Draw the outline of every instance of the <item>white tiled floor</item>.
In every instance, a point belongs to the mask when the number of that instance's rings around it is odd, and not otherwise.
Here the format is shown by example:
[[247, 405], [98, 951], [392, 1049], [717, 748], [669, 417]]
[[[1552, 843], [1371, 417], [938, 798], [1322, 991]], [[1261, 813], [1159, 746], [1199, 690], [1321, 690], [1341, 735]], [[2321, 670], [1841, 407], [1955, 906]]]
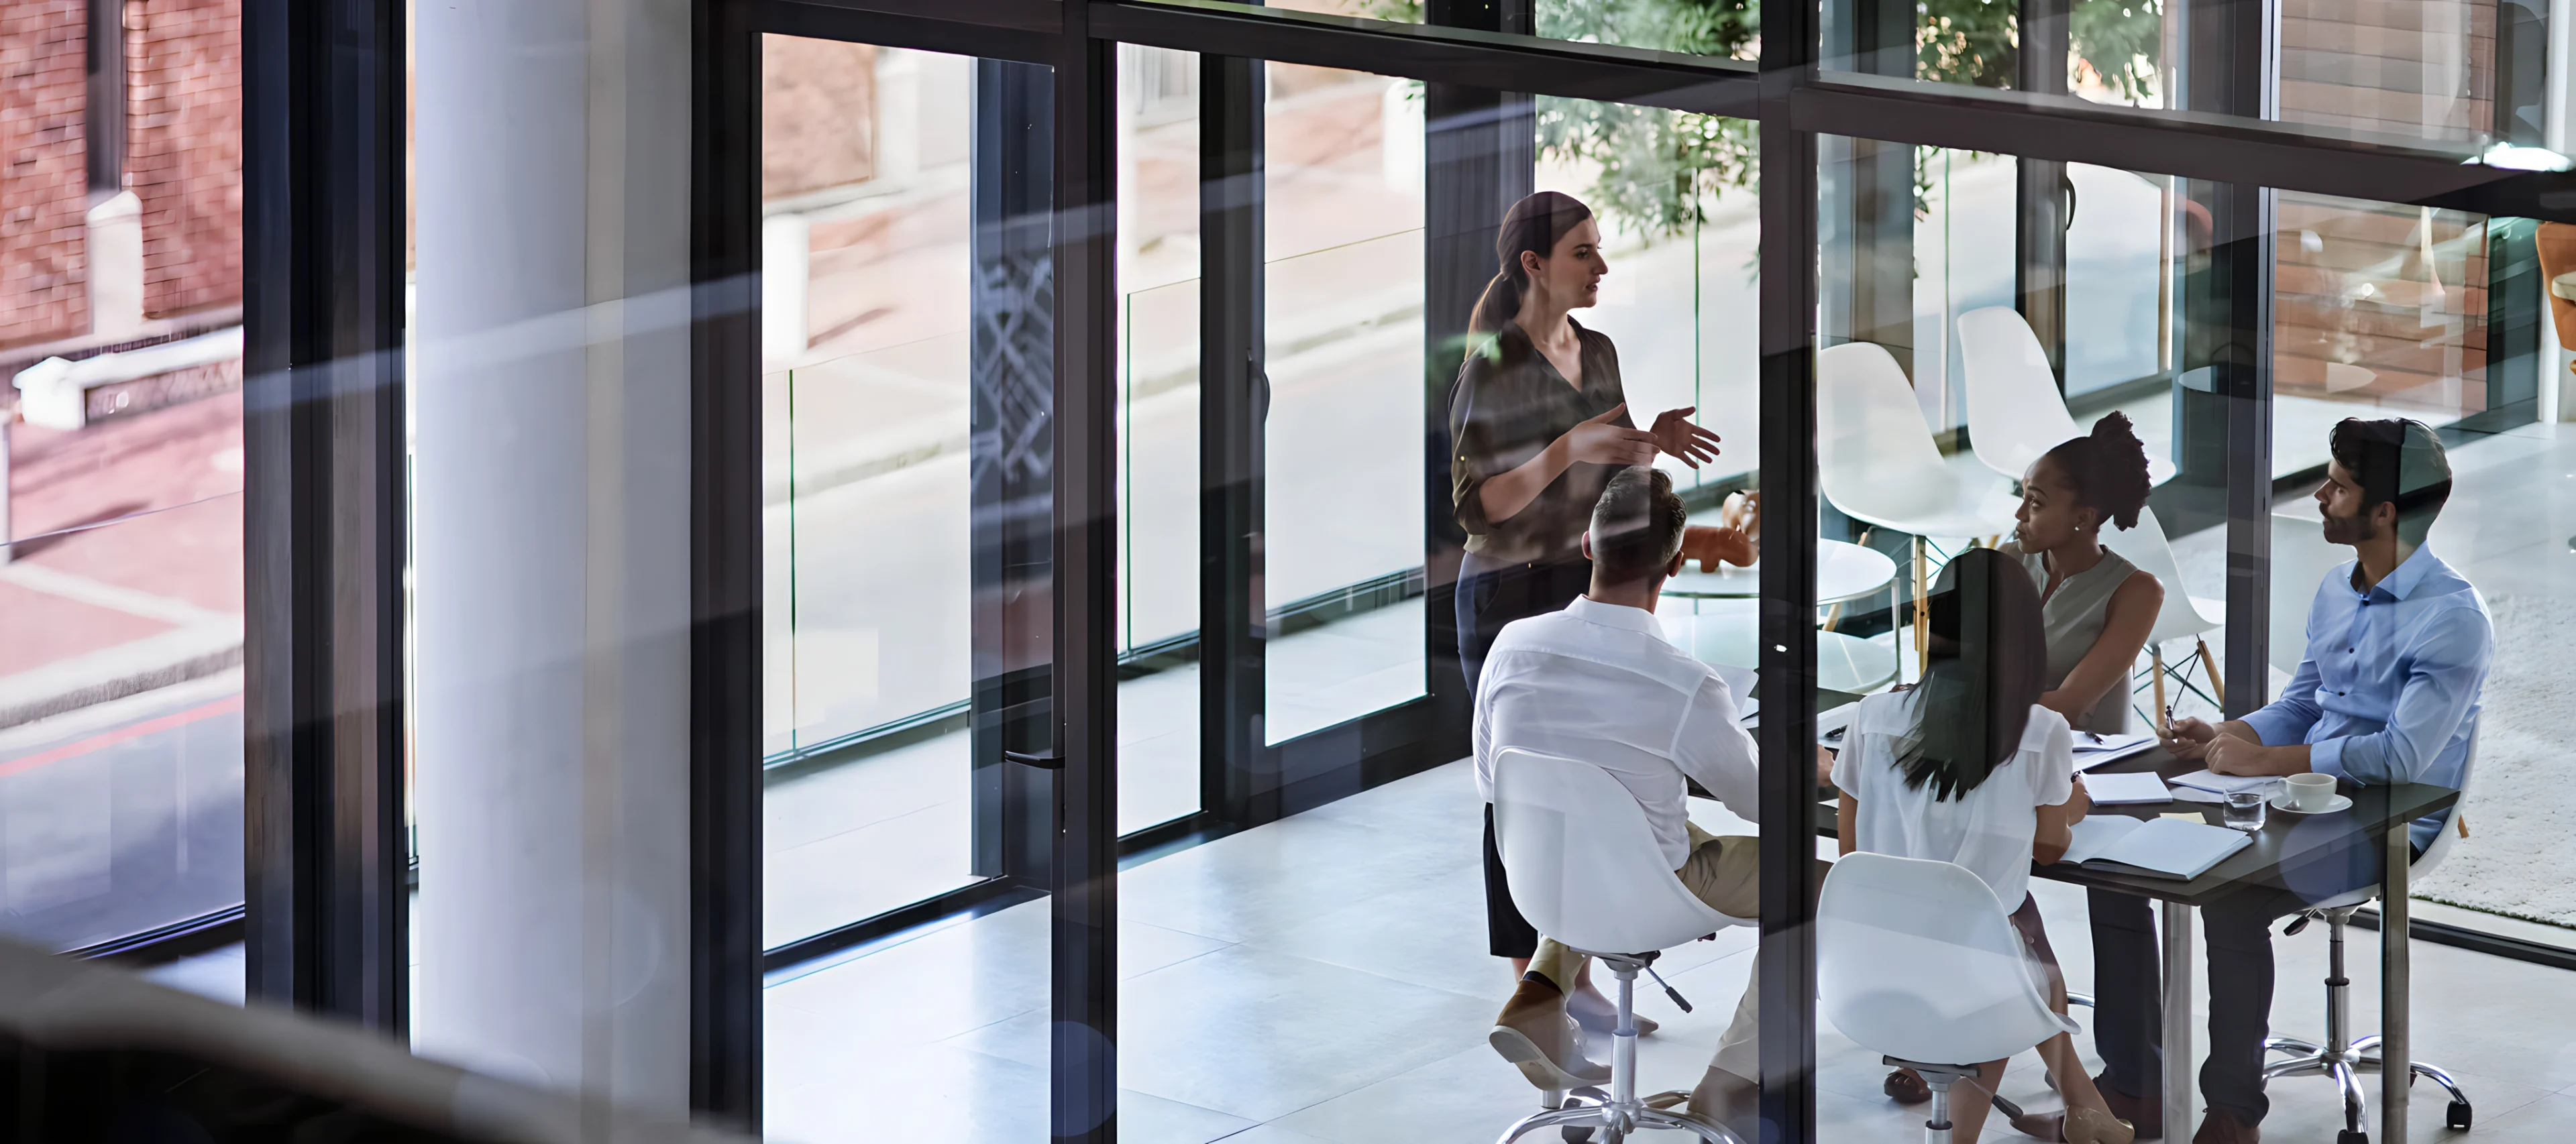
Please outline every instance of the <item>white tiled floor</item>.
[[[1533, 1105], [1535, 1095], [1482, 1041], [1508, 984], [1502, 963], [1484, 956], [1475, 794], [1464, 764], [1453, 765], [1144, 865], [1121, 876], [1121, 1139], [1154, 1142], [1482, 1142]], [[769, 1010], [770, 1130], [776, 1138], [816, 1142], [889, 1138], [1034, 1140], [1044, 1117], [1046, 914], [1035, 902], [772, 987]], [[2576, 975], [2422, 942], [2414, 945], [2417, 1057], [2449, 1067], [2478, 1102], [2478, 1140], [2553, 1140], [2576, 1095]], [[1668, 954], [1665, 976], [1697, 1005], [1685, 1016], [1649, 990], [1642, 1008], [1667, 1025], [1643, 1046], [1647, 1081], [1681, 1087], [1695, 1079], [1750, 970], [1751, 931], [1737, 930]], [[1819, 1035], [1820, 1115], [1828, 1141], [1903, 1141], [1919, 1135], [1919, 1116], [1882, 1098], [1877, 1060], [1827, 1029]], [[2277, 942], [2281, 971], [2273, 1025], [2286, 1033], [2322, 1029], [2323, 928]], [[2276, 1084], [2267, 1140], [2329, 1141], [2336, 1116], [2330, 1085], [2295, 1079]], [[2081, 896], [2053, 883], [2036, 885], [2069, 978], [2089, 982], [2091, 958]], [[2375, 937], [2356, 930], [2352, 972], [2357, 1026], [2377, 1027]], [[2036, 1066], [2024, 1058], [2007, 1078], [2007, 1096], [2047, 1104]], [[2413, 1139], [2440, 1137], [2440, 1103], [2420, 1088]], [[929, 1091], [953, 1096], [955, 1107], [913, 1099]], [[1713, 829], [1746, 829], [1704, 809]], [[1998, 1123], [1989, 1138], [2017, 1138]]]
[[[973, 882], [967, 733], [962, 730], [829, 769], [770, 782], [765, 794], [765, 945], [776, 946]], [[1418, 597], [1273, 641], [1268, 650], [1269, 741], [1279, 742], [1419, 697], [1426, 687], [1422, 600]], [[1121, 739], [1120, 830], [1128, 833], [1197, 811], [1199, 805], [1199, 675], [1195, 664], [1123, 681], [1119, 686]]]

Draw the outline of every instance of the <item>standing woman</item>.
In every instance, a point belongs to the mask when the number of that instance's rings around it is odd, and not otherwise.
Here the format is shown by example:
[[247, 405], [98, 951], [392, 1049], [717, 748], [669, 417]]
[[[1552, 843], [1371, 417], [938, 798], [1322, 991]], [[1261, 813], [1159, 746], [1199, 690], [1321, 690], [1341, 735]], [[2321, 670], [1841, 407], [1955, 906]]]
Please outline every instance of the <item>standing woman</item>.
[[[1449, 418], [1455, 516], [1468, 537], [1457, 584], [1456, 617], [1462, 669], [1472, 692], [1486, 654], [1506, 623], [1561, 609], [1588, 589], [1592, 569], [1580, 546], [1592, 513], [1610, 477], [1623, 467], [1650, 464], [1660, 450], [1693, 467], [1716, 457], [1718, 437], [1688, 421], [1695, 408], [1665, 410], [1647, 431], [1635, 427], [1627, 412], [1615, 348], [1608, 337], [1572, 321], [1570, 310], [1596, 305], [1606, 266], [1593, 213], [1570, 195], [1541, 191], [1519, 201], [1506, 213], [1496, 240], [1499, 267], [1469, 319], [1470, 335], [1490, 335], [1490, 342], [1471, 346], [1451, 395]], [[1485, 862], [1491, 951], [1525, 972], [1539, 937], [1511, 900], [1486, 807]], [[1608, 1031], [1611, 1007], [1586, 981], [1568, 997], [1570, 1011], [1588, 1028]]]
[[2126, 415], [2115, 411], [2099, 419], [2087, 435], [2063, 441], [2034, 462], [2022, 480], [2023, 493], [2014, 540], [2003, 547], [2006, 555], [2017, 557], [2040, 589], [2047, 642], [2048, 690], [2039, 703], [2059, 713], [2079, 732], [2114, 733], [2126, 730], [2131, 702], [2128, 679], [2160, 612], [2165, 586], [2100, 543], [2105, 527], [2134, 528], [2152, 485], [2146, 455]]
[[1693, 407], [1658, 414], [1650, 431], [1637, 429], [1627, 411], [1615, 347], [1609, 338], [1572, 320], [1571, 310], [1597, 305], [1600, 279], [1607, 273], [1598, 227], [1588, 207], [1561, 192], [1537, 192], [1517, 202], [1505, 215], [1496, 242], [1500, 266], [1470, 316], [1469, 331], [1491, 340], [1471, 347], [1451, 394], [1449, 419], [1455, 516], [1468, 537], [1459, 576], [1456, 608], [1462, 666], [1472, 690], [1485, 654], [1505, 623], [1560, 609], [1588, 588], [1591, 570], [1580, 543], [1601, 492], [1618, 468], [1651, 463], [1659, 450], [1695, 467], [1717, 456], [1717, 436], [1689, 422]]

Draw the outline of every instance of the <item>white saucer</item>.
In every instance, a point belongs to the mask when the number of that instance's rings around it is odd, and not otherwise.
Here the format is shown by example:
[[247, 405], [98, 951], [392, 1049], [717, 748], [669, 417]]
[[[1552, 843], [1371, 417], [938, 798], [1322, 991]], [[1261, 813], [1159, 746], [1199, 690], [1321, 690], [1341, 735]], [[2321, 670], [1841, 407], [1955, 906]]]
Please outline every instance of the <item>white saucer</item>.
[[2287, 803], [2287, 792], [2280, 792], [2267, 801], [2272, 809], [2292, 814], [2319, 814], [2332, 813], [2348, 809], [2354, 804], [2349, 796], [2336, 793], [2325, 806], [2312, 811], [2301, 810]]

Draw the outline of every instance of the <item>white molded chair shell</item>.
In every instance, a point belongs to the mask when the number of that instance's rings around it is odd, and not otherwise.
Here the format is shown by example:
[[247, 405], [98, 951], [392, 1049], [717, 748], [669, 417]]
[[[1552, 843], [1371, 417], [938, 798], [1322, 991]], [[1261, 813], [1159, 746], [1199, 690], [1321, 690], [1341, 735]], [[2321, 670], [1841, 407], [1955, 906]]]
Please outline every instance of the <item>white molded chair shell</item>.
[[[2088, 431], [2071, 417], [2045, 352], [2022, 315], [2010, 307], [1979, 308], [1959, 315], [1958, 327], [1971, 445], [1980, 462], [2011, 480], [2019, 480], [2031, 464], [2056, 445]], [[2169, 458], [2149, 457], [2150, 480], [2158, 485], [2170, 480], [2177, 470]]]
[[2160, 647], [2173, 640], [2199, 636], [2224, 625], [2224, 604], [2220, 601], [2201, 601], [2188, 595], [2167, 536], [2152, 508], [2142, 508], [2136, 527], [2124, 531], [2106, 523], [2099, 536], [2104, 546], [2157, 579], [2165, 593], [2159, 616], [2149, 638], [2149, 647]]
[[[2411, 885], [2428, 875], [2439, 866], [2458, 837], [2456, 822], [2462, 807], [2456, 801], [2443, 819], [2442, 829], [2438, 830], [2424, 851], [2409, 864], [2408, 879]], [[2357, 905], [2374, 900], [2381, 896], [2376, 887], [2348, 892], [2310, 905], [2309, 909], [2326, 909]], [[2461, 788], [2463, 800], [2475, 765], [2477, 753], [2477, 733], [2473, 728], [2463, 762]]]
[[1515, 904], [1537, 931], [1582, 952], [1614, 954], [1641, 953], [1675, 947], [1729, 926], [1752, 924], [1711, 909], [1685, 886], [1668, 863], [1637, 800], [1614, 775], [1590, 763], [1507, 748], [1495, 758], [1496, 837]]
[[1861, 852], [1836, 861], [1824, 884], [1818, 909], [1818, 1011], [1863, 1049], [1906, 1060], [1969, 1064], [2009, 1057], [2076, 1025], [2050, 1010], [2018, 934], [1991, 889], [1970, 870], [1952, 863]]
[[1945, 463], [1917, 405], [1913, 390], [1893, 358], [1875, 343], [1853, 342], [1827, 348], [1818, 354], [1819, 482], [1824, 495], [1844, 514], [1874, 525], [1920, 536], [1955, 538], [1988, 536], [2010, 530], [2016, 506], [2008, 483], [1997, 479], [1978, 480]]
[[2024, 318], [2010, 307], [1979, 308], [1960, 315], [1957, 322], [1971, 444], [1979, 461], [2009, 479], [2019, 479], [2033, 462], [2057, 444], [2082, 433], [2063, 403], [2054, 373], [2042, 347]]

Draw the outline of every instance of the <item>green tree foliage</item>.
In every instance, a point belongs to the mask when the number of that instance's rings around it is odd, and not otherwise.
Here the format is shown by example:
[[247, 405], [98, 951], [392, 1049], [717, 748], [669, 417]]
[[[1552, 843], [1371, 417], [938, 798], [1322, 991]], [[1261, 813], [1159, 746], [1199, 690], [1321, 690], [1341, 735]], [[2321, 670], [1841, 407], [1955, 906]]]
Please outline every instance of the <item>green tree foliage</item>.
[[[1538, 102], [1538, 142], [1542, 155], [1599, 172], [1584, 198], [1600, 214], [1653, 236], [1685, 232], [1729, 189], [1756, 189], [1755, 126], [1752, 122], [1617, 104], [1541, 96]], [[1537, 31], [1541, 36], [1749, 61], [1758, 57], [1760, 0], [1537, 0]], [[2018, 66], [2017, 5], [2010, 0], [1918, 0], [1916, 77], [1928, 81], [2000, 88], [2011, 86]], [[2083, 76], [2121, 98], [2142, 99], [2152, 95], [2162, 0], [2075, 0], [2069, 34]], [[1418, 23], [1421, 0], [1368, 0], [1369, 16]], [[1918, 199], [1928, 185], [1918, 172]]]

